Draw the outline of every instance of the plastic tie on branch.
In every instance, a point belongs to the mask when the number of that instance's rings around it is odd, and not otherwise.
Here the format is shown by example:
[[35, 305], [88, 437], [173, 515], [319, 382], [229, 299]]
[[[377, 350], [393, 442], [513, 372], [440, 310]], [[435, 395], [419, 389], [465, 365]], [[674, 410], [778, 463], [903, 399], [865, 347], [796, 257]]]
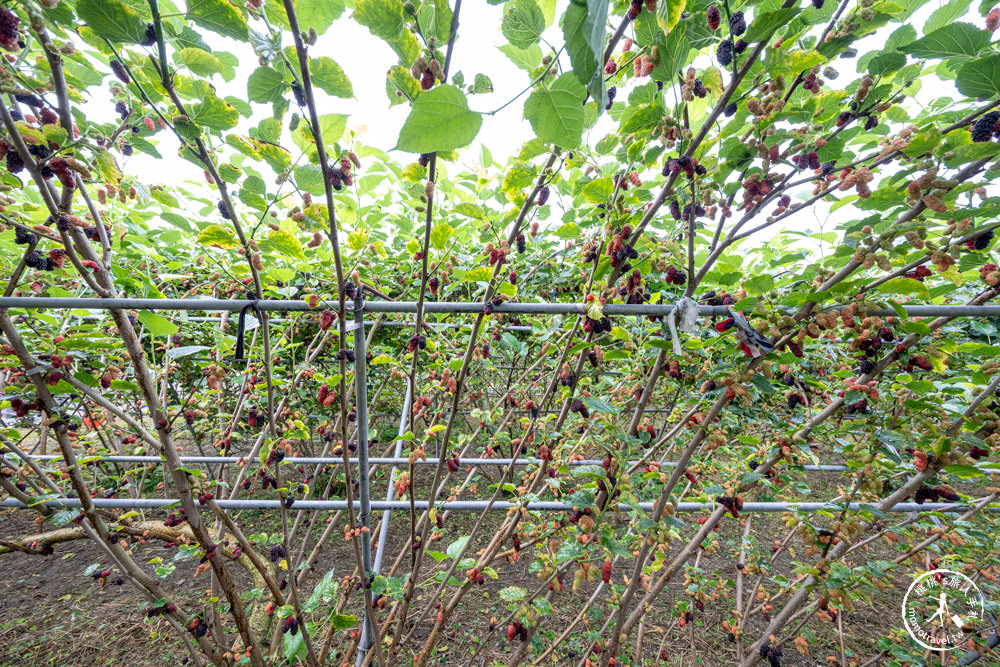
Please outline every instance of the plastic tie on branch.
[[773, 345], [764, 337], [759, 334], [746, 320], [739, 312], [734, 310], [731, 306], [726, 306], [736, 329], [736, 337], [749, 352], [753, 358], [757, 358], [769, 353], [773, 350]]
[[685, 334], [697, 334], [697, 321], [699, 314], [698, 304], [688, 297], [682, 297], [674, 306], [666, 318], [666, 322], [670, 332], [674, 354], [680, 356], [683, 352], [677, 334], [678, 329]]
[[253, 299], [246, 305], [241, 308], [239, 315], [236, 344], [233, 362], [244, 362], [248, 361], [244, 355], [246, 316], [248, 310], [253, 309], [258, 322], [263, 323], [263, 316], [257, 299]]

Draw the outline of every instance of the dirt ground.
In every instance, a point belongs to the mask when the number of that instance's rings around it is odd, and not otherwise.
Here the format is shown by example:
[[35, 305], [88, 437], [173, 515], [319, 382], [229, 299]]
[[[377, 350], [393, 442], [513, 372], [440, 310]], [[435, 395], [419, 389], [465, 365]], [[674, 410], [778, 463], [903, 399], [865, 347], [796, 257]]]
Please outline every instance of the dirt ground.
[[[97, 547], [84, 539], [58, 545], [53, 555], [43, 556], [9, 553], [0, 556], [0, 665], [76, 666], [121, 664], [140, 667], [182, 664], [183, 649], [163, 620], [146, 620], [144, 599], [128, 585], [101, 584], [83, 573], [87, 566], [102, 561]], [[507, 642], [502, 628], [489, 632], [491, 615], [503, 620], [508, 610], [496, 593], [505, 586], [518, 585], [533, 592], [540, 580], [527, 569], [529, 557], [512, 564], [503, 561], [497, 568], [500, 577], [467, 596], [435, 658], [436, 664], [489, 665], [510, 663], [513, 645]], [[671, 623], [672, 602], [683, 598], [684, 578], [678, 575], [661, 598], [661, 607], [649, 615], [643, 647], [645, 665], [734, 665], [735, 649], [720, 625], [732, 603], [724, 598], [707, 604], [687, 628], [662, 633]], [[862, 663], [877, 653], [876, 641], [898, 627], [899, 605], [910, 578], [897, 576], [895, 587], [843, 614], [844, 652], [848, 659], [856, 655]], [[835, 623], [812, 622], [803, 631], [810, 639], [810, 656], [801, 656], [788, 644], [781, 665], [828, 665], [828, 655], [839, 665], [840, 641]], [[608, 614], [607, 606], [596, 606], [548, 664], [574, 664], [593, 639], [585, 633], [599, 629]], [[555, 597], [555, 619], [548, 618], [537, 640], [539, 646], [547, 646], [569, 623], [595, 586], [591, 583], [572, 596], [565, 594]], [[705, 578], [731, 577], [734, 561], [729, 550], [739, 544], [736, 522], [729, 522], [719, 535], [720, 553], [702, 558], [699, 566]], [[177, 562], [177, 569], [164, 580], [186, 603], [196, 603], [205, 586], [189, 584], [196, 561]], [[339, 576], [353, 568], [353, 558], [340, 540], [334, 540], [319, 559], [318, 574], [335, 567]], [[4, 538], [33, 532], [32, 517], [26, 512], [4, 511], [1, 530]], [[137, 559], [141, 564], [158, 557], [169, 561], [176, 549], [151, 541], [138, 548]], [[467, 514], [449, 522], [448, 530], [457, 538], [473, 517]], [[267, 529], [268, 517], [243, 517], [247, 531]], [[760, 516], [755, 521], [774, 522], [774, 532], [759, 523], [761, 535], [778, 534], [780, 518]], [[757, 636], [764, 626], [759, 616], [749, 623], [749, 637]], [[319, 575], [307, 581], [303, 591], [308, 594]], [[400, 545], [392, 539], [388, 553], [395, 554]], [[661, 648], [668, 659], [660, 659]]]

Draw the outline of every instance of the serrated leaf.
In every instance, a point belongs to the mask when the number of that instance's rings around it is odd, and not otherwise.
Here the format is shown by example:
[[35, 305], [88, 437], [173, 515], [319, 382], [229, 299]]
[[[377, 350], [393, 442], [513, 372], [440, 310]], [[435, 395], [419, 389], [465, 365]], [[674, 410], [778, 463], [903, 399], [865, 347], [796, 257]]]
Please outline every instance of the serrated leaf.
[[1000, 96], [1000, 54], [996, 54], [966, 63], [958, 69], [956, 79], [956, 86], [961, 93], [970, 97], [988, 99]]
[[917, 294], [929, 300], [929, 294], [926, 285], [922, 282], [912, 278], [904, 278], [900, 277], [891, 279], [883, 283], [876, 288], [880, 292], [894, 294]]
[[222, 64], [216, 56], [209, 52], [203, 49], [195, 47], [188, 47], [180, 50], [176, 54], [176, 59], [187, 67], [193, 73], [202, 76], [209, 76], [221, 72], [223, 68]]
[[313, 59], [309, 64], [313, 85], [332, 96], [342, 98], [353, 98], [353, 88], [351, 82], [342, 69], [333, 59], [324, 56]]
[[[314, 29], [321, 36], [343, 12], [345, 8], [344, 0], [294, 0], [293, 3], [300, 28], [304, 30]], [[268, 18], [288, 31], [290, 27], [282, 0], [268, 0], [266, 6]]]
[[511, 44], [523, 50], [538, 42], [545, 27], [545, 19], [539, 6], [535, 0], [515, 0], [505, 5], [501, 29], [504, 36]]
[[305, 259], [300, 241], [290, 232], [285, 230], [273, 230], [268, 233], [267, 238], [259, 242], [259, 246], [263, 251], [271, 252], [300, 261]]
[[536, 135], [540, 141], [553, 144], [565, 150], [576, 148], [581, 140], [584, 123], [583, 102], [586, 96], [586, 90], [572, 73], [563, 73], [547, 88], [543, 87], [536, 90], [528, 97], [524, 107], [524, 117], [528, 119]]
[[198, 234], [198, 242], [204, 245], [215, 246], [224, 249], [235, 248], [238, 244], [232, 232], [221, 225], [214, 224], [206, 227]]
[[526, 49], [522, 49], [509, 44], [505, 44], [497, 48], [519, 68], [532, 75], [539, 66], [543, 56], [540, 46], [534, 45]]
[[163, 337], [170, 336], [178, 332], [178, 326], [169, 320], [150, 311], [139, 311], [137, 318], [146, 328], [153, 337]]
[[482, 123], [481, 114], [469, 110], [465, 94], [453, 85], [440, 85], [418, 96], [414, 102], [410, 113], [401, 129], [396, 149], [413, 153], [428, 153], [461, 148], [470, 144], [478, 133]]
[[239, 112], [229, 103], [215, 96], [208, 96], [201, 102], [188, 108], [191, 120], [201, 126], [220, 131], [231, 129], [239, 122]]
[[289, 89], [289, 85], [285, 81], [284, 76], [276, 70], [267, 66], [257, 68], [249, 77], [247, 81], [247, 98], [250, 102], [263, 103], [272, 103], [282, 100]]
[[463, 536], [451, 544], [446, 551], [448, 556], [453, 559], [457, 558], [462, 552], [471, 537], [468, 536]]
[[603, 109], [607, 101], [603, 75], [603, 53], [609, 0], [582, 0], [579, 4], [572, 1], [563, 16], [562, 23], [563, 32], [574, 75], [581, 84], [585, 85], [592, 98], [598, 103], [599, 108]]
[[403, 3], [399, 0], [357, 0], [352, 18], [359, 23], [369, 29], [372, 34], [385, 40], [397, 40], [404, 26], [404, 16]]
[[773, 11], [755, 15], [746, 32], [742, 37], [746, 42], [750, 43], [768, 40], [773, 33], [779, 28], [785, 25], [800, 12], [799, 7], [790, 7]]
[[774, 280], [770, 275], [764, 274], [749, 279], [743, 283], [744, 288], [749, 292], [756, 294], [762, 294], [772, 289], [774, 285]]
[[449, 225], [444, 223], [440, 223], [435, 225], [430, 234], [430, 240], [433, 246], [438, 249], [443, 249], [448, 240], [452, 236], [453, 228]]
[[248, 40], [248, 26], [244, 13], [228, 0], [190, 0], [185, 18], [199, 26], [228, 37], [243, 41]]
[[330, 621], [334, 629], [346, 629], [352, 627], [358, 623], [357, 619], [354, 615], [344, 614], [331, 614]]
[[91, 29], [100, 36], [113, 42], [126, 43], [138, 43], [144, 39], [147, 21], [146, 17], [142, 15], [133, 7], [121, 0], [78, 0], [75, 7], [76, 15]]
[[611, 178], [604, 177], [596, 179], [584, 185], [581, 191], [586, 200], [593, 203], [605, 203], [614, 191], [614, 184]]
[[903, 52], [917, 58], [947, 58], [960, 56], [973, 57], [989, 43], [991, 35], [988, 31], [982, 30], [970, 24], [962, 22], [955, 22], [933, 31], [917, 40], [898, 49]]
[[527, 596], [527, 590], [517, 586], [508, 586], [498, 591], [498, 596], [503, 600], [507, 602], [517, 602], [523, 599]]

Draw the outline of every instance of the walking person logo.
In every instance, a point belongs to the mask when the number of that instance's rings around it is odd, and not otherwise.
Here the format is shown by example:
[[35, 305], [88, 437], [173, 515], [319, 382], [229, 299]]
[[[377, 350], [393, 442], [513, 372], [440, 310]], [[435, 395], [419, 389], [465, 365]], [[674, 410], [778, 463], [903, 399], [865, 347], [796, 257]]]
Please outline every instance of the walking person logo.
[[950, 570], [936, 569], [918, 576], [911, 584], [903, 600], [902, 611], [905, 628], [913, 639], [924, 648], [941, 651], [953, 650], [963, 645], [963, 638], [979, 629], [980, 624], [985, 620], [984, 597], [974, 582], [964, 575]]

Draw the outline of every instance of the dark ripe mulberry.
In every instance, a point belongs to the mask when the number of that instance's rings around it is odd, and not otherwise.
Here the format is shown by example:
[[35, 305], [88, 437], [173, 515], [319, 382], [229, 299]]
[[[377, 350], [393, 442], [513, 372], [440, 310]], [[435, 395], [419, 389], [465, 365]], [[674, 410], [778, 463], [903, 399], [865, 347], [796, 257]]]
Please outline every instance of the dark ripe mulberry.
[[155, 27], [153, 23], [148, 23], [142, 40], [140, 44], [144, 46], [152, 46], [156, 41], [156, 34]]
[[127, 70], [121, 62], [117, 60], [111, 60], [109, 64], [114, 75], [121, 81], [127, 85], [130, 81]]
[[607, 89], [607, 95], [608, 101], [605, 108], [606, 110], [610, 110], [615, 98], [617, 90], [615, 86], [612, 86]]
[[422, 167], [427, 167], [428, 164], [432, 155], [431, 153], [421, 153], [418, 158], [418, 164]]
[[836, 124], [835, 122], [836, 127], [842, 127], [852, 119], [852, 113], [845, 111], [840, 114], [837, 119]]
[[786, 194], [780, 196], [778, 202], [780, 207], [786, 207], [786, 208], [790, 205], [791, 201], [791, 197]]
[[860, 373], [866, 375], [872, 372], [875, 366], [873, 362], [866, 357], [859, 361], [858, 369]]
[[822, 9], [825, 3], [825, 0], [812, 0], [812, 4], [816, 10], [821, 9]]
[[994, 237], [994, 231], [991, 229], [981, 234], [973, 240], [973, 248], [976, 250], [983, 250], [987, 248]]
[[13, 106], [8, 110], [11, 116], [14, 121], [23, 121], [24, 119], [23, 114], [17, 106]]
[[0, 45], [9, 50], [17, 49], [19, 40], [18, 29], [21, 20], [10, 9], [4, 8], [0, 10]]
[[15, 93], [15, 98], [17, 102], [21, 103], [33, 108], [39, 108], [44, 106], [44, 102], [36, 95], [29, 93]]
[[519, 233], [516, 238], [517, 249], [518, 253], [524, 253], [526, 248], [526, 244], [525, 237], [523, 233]]
[[865, 130], [870, 130], [876, 127], [879, 123], [878, 118], [874, 115], [868, 115], [864, 127]]
[[670, 207], [670, 211], [671, 215], [675, 220], [679, 220], [681, 217], [681, 208], [679, 203], [677, 199], [671, 201]]
[[6, 169], [12, 174], [20, 173], [24, 168], [24, 163], [19, 154], [14, 151], [9, 151], [6, 156]]
[[279, 545], [273, 545], [270, 551], [269, 558], [272, 563], [279, 561], [281, 559], [285, 558], [286, 552], [283, 546]]
[[717, 6], [713, 4], [708, 7], [706, 11], [706, 18], [709, 30], [714, 31], [719, 28], [721, 21], [721, 12]]
[[725, 67], [732, 63], [734, 55], [734, 45], [732, 39], [726, 39], [721, 42], [717, 48], [717, 57], [719, 64]]
[[37, 250], [33, 250], [27, 253], [26, 253], [23, 259], [25, 265], [31, 268], [40, 268], [43, 260], [40, 254]]
[[117, 101], [115, 107], [115, 112], [119, 114], [120, 118], [123, 120], [129, 116], [129, 110], [125, 103], [121, 101]]
[[231, 217], [227, 207], [224, 201], [220, 200], [217, 204], [217, 208], [220, 214], [223, 218], [227, 220], [231, 219]]
[[39, 119], [43, 125], [56, 124], [58, 123], [58, 116], [50, 109], [46, 108], [42, 108], [39, 113]]
[[434, 84], [435, 78], [434, 74], [430, 69], [426, 69], [423, 73], [420, 79], [420, 85], [423, 90], [428, 90], [432, 88]]
[[549, 198], [550, 192], [550, 188], [547, 186], [543, 186], [539, 191], [536, 199], [536, 203], [538, 206], [542, 206], [546, 204]]
[[37, 235], [26, 230], [25, 228], [19, 226], [15, 228], [15, 244], [22, 245], [37, 245]]
[[298, 83], [295, 83], [290, 87], [297, 105], [300, 107], [306, 107], [306, 101], [304, 93], [301, 87]]
[[724, 112], [725, 117], [731, 117], [735, 115], [738, 109], [738, 106], [736, 102], [731, 102], [725, 107]]
[[1000, 111], [992, 111], [978, 118], [971, 128], [971, 138], [973, 142], [983, 142], [988, 141], [992, 138], [995, 126], [1000, 119]]
[[121, 145], [121, 153], [127, 157], [133, 155], [133, 149], [132, 145], [124, 141]]
[[740, 39], [735, 42], [734, 49], [736, 54], [741, 54], [745, 51], [749, 44], [744, 39]]
[[633, 0], [631, 3], [627, 12], [628, 17], [632, 20], [637, 19], [641, 12], [642, 8], [642, 0]]
[[735, 36], [739, 36], [745, 33], [747, 28], [743, 11], [737, 11], [730, 16], [729, 22], [731, 35]]
[[704, 84], [700, 78], [694, 80], [693, 92], [695, 96], [699, 98], [703, 98], [707, 96], [707, 90]]

